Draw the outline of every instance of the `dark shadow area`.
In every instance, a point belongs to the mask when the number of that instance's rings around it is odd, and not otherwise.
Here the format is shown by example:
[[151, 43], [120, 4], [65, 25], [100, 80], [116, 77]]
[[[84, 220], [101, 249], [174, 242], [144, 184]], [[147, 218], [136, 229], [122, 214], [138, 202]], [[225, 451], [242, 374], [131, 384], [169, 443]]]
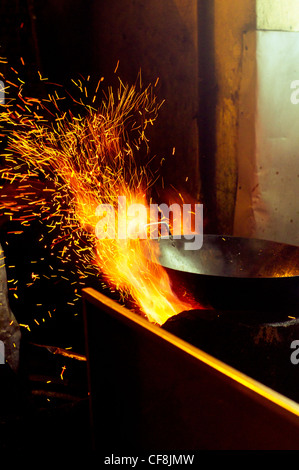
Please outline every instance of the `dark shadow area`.
[[199, 112], [198, 116], [199, 138], [200, 145], [199, 150], [199, 171], [202, 176], [201, 180], [204, 209], [206, 216], [206, 233], [218, 233], [217, 226], [217, 211], [215, 185], [215, 168], [216, 146], [216, 115], [217, 93], [217, 84], [215, 68], [214, 47], [214, 2], [210, 0], [198, 0], [198, 33], [199, 55]]

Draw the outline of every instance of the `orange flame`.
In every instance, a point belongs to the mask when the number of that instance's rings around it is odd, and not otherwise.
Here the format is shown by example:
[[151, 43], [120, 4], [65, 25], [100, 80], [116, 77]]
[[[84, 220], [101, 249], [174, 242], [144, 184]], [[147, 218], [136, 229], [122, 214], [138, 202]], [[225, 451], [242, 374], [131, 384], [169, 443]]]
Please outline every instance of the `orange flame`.
[[[157, 323], [162, 324], [170, 317], [183, 311], [193, 308], [187, 301], [183, 301], [176, 296], [172, 289], [171, 282], [165, 270], [158, 262], [159, 254], [159, 248], [157, 242], [148, 238], [144, 240], [127, 238], [123, 239], [116, 237], [112, 239], [95, 239], [96, 253], [96, 263], [100, 270], [105, 276], [110, 284], [116, 287], [117, 290], [125, 292], [134, 299], [149, 320]], [[75, 212], [83, 225], [85, 225], [87, 219], [94, 232], [96, 221], [93, 214], [87, 215], [85, 208], [89, 211], [89, 206], [86, 205], [84, 200], [80, 196], [77, 200], [77, 204], [80, 209]], [[138, 198], [134, 199], [134, 194], [130, 194], [130, 200], [137, 203]], [[94, 222], [90, 222], [93, 218]]]
[[[186, 302], [177, 298], [172, 289], [170, 280], [166, 272], [158, 262], [158, 245], [151, 239], [144, 240], [127, 238], [97, 239], [95, 231], [99, 218], [96, 214], [96, 209], [99, 204], [111, 204], [118, 216], [117, 198], [121, 195], [126, 197], [127, 204], [140, 203], [146, 204], [147, 193], [153, 181], [149, 178], [144, 164], [137, 164], [135, 157], [142, 145], [148, 147], [148, 141], [144, 131], [155, 121], [159, 107], [150, 87], [137, 92], [136, 86], [128, 87], [121, 83], [116, 97], [110, 88], [107, 98], [102, 100], [99, 109], [85, 105], [81, 99], [75, 103], [80, 106], [80, 113], [75, 116], [69, 111], [61, 112], [58, 105], [61, 99], [57, 92], [46, 101], [24, 98], [20, 91], [18, 97], [25, 104], [26, 112], [20, 113], [19, 108], [10, 105], [0, 114], [0, 122], [11, 125], [7, 158], [11, 164], [1, 175], [9, 180], [19, 179], [23, 182], [29, 177], [42, 172], [46, 180], [54, 182], [55, 188], [51, 209], [47, 205], [41, 203], [41, 212], [46, 212], [49, 218], [54, 215], [62, 231], [69, 233], [76, 239], [74, 244], [80, 253], [79, 237], [82, 231], [88, 232], [90, 248], [87, 256], [84, 250], [84, 261], [94, 265], [105, 277], [109, 284], [133, 299], [150, 321], [162, 324], [170, 317], [182, 311], [193, 308], [193, 303]], [[135, 140], [130, 139], [131, 134], [135, 135]], [[48, 109], [54, 106], [54, 112]], [[85, 116], [81, 117], [83, 108]], [[54, 213], [49, 213], [54, 207]]]

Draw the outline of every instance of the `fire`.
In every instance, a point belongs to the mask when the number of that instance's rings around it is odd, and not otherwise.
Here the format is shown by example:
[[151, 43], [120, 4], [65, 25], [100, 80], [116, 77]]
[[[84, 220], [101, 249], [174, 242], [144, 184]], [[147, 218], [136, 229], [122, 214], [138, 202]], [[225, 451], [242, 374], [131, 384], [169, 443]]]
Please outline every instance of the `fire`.
[[[96, 107], [100, 79], [92, 99], [92, 106], [84, 103], [82, 95], [78, 100], [71, 98], [80, 111], [75, 114], [69, 109], [64, 109], [64, 98], [56, 91], [43, 100], [24, 97], [20, 86], [16, 99], [8, 101], [0, 116], [0, 122], [9, 141], [5, 155], [8, 166], [2, 172], [2, 177], [10, 181], [18, 180], [22, 188], [32, 188], [25, 183], [32, 177], [38, 179], [40, 174], [47, 184], [43, 191], [43, 196], [32, 205], [32, 213], [38, 214], [46, 221], [51, 230], [59, 226], [62, 235], [52, 243], [72, 238], [73, 246], [86, 266], [92, 266], [102, 273], [110, 286], [122, 292], [124, 297], [131, 297], [150, 321], [162, 324], [170, 317], [182, 311], [192, 309], [194, 304], [178, 299], [173, 291], [169, 277], [158, 261], [158, 244], [151, 239], [127, 238], [121, 239], [117, 237], [99, 239], [96, 235], [96, 228], [99, 218], [95, 211], [100, 204], [112, 205], [117, 214], [118, 210], [117, 199], [119, 195], [125, 196], [127, 204], [148, 203], [149, 190], [155, 179], [148, 173], [145, 162], [137, 162], [136, 156], [142, 147], [148, 149], [147, 128], [153, 124], [161, 104], [157, 103], [151, 86], [144, 89], [135, 85], [129, 87], [121, 82], [115, 96], [111, 87]], [[76, 87], [87, 97], [86, 85], [79, 81]], [[82, 240], [87, 237], [86, 247], [82, 248]], [[9, 210], [15, 210], [14, 203], [10, 203]], [[51, 202], [46, 196], [51, 193]]]

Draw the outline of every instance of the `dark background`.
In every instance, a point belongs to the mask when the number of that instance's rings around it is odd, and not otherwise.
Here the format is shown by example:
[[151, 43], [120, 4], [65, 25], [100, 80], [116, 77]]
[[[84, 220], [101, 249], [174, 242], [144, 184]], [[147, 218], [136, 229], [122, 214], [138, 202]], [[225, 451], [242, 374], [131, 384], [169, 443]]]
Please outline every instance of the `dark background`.
[[[144, 85], [158, 81], [156, 92], [159, 101], [165, 100], [150, 136], [151, 156], [156, 156], [153, 165], [157, 167], [166, 187], [172, 186], [205, 204], [212, 231], [216, 231], [216, 222], [214, 192], [214, 118], [216, 98], [216, 85], [213, 54], [213, 2], [206, 0], [196, 2], [198, 16], [190, 26], [173, 0], [122, 0], [109, 0], [3, 0], [0, 6], [1, 24], [0, 35], [1, 55], [8, 57], [9, 64], [4, 67], [5, 75], [9, 77], [11, 64], [26, 77], [26, 90], [33, 94], [43, 93], [42, 85], [37, 76], [37, 69], [51, 81], [69, 87], [73, 78], [90, 76], [91, 87], [100, 77], [104, 77], [103, 87], [118, 86], [118, 76], [126, 83], [133, 84], [141, 70]], [[26, 67], [21, 66], [20, 57], [24, 59]], [[113, 73], [118, 63], [117, 74]]]

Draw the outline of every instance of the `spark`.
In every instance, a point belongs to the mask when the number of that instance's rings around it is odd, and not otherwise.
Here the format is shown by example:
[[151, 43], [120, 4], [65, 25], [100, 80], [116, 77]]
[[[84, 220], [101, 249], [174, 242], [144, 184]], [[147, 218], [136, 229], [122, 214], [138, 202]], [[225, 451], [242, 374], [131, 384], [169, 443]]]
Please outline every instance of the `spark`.
[[63, 376], [66, 369], [66, 366], [63, 366], [62, 369], [60, 376], [61, 380], [63, 380]]
[[[135, 85], [129, 86], [119, 80], [119, 86], [115, 93], [111, 86], [98, 97], [103, 77], [99, 80], [94, 94], [86, 92], [88, 84], [82, 79], [72, 81], [81, 97], [76, 98], [67, 91], [67, 95], [76, 111], [65, 108], [65, 98], [56, 92], [49, 92], [46, 99], [23, 97], [21, 84], [15, 101], [11, 100], [0, 114], [0, 126], [8, 142], [4, 153], [7, 163], [0, 176], [10, 183], [19, 181], [18, 192], [12, 201], [2, 203], [1, 209], [11, 217], [23, 207], [28, 212], [21, 217], [23, 223], [30, 222], [35, 216], [46, 222], [48, 233], [59, 231], [59, 236], [53, 239], [52, 246], [63, 244], [60, 258], [68, 256], [68, 250], [72, 250], [82, 265], [78, 270], [79, 280], [91, 275], [102, 275], [113, 293], [116, 288], [123, 299], [131, 298], [149, 320], [160, 324], [179, 312], [193, 308], [193, 301], [180, 300], [172, 289], [171, 282], [166, 272], [158, 262], [158, 245], [149, 240], [131, 239], [98, 239], [95, 234], [95, 228], [99, 218], [95, 215], [98, 204], [111, 204], [118, 211], [117, 200], [119, 195], [125, 196], [127, 204], [140, 203], [147, 204], [151, 187], [157, 178], [148, 170], [149, 141], [146, 131], [156, 120], [161, 104], [154, 95], [152, 86], [142, 87], [140, 76]], [[38, 183], [41, 174], [48, 186], [37, 194], [32, 191], [32, 179]], [[88, 95], [93, 96], [91, 104], [88, 100]], [[62, 278], [70, 282], [66, 273]], [[33, 282], [38, 276], [32, 273]], [[46, 80], [39, 74], [40, 80]]]

